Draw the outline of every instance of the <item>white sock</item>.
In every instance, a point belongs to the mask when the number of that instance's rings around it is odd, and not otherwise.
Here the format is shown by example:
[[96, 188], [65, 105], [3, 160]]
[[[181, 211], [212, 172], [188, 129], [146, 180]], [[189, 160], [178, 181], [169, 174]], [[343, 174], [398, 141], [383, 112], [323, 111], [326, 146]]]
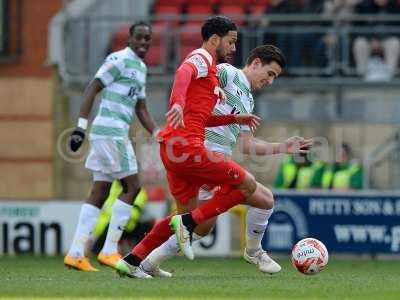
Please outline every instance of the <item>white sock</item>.
[[273, 208], [268, 210], [266, 209], [262, 209], [251, 207], [249, 207], [247, 214], [247, 223], [246, 246], [246, 250], [249, 255], [253, 255], [262, 248], [261, 246], [261, 242], [268, 223], [268, 220], [272, 214]]
[[[173, 234], [169, 239], [160, 246], [152, 251], [142, 262], [141, 265], [144, 270], [150, 270], [158, 267], [165, 261], [177, 255], [179, 247], [178, 247], [175, 234]], [[193, 242], [201, 239], [203, 237], [193, 232], [192, 240]]]
[[68, 255], [75, 257], [80, 257], [85, 255], [85, 247], [88, 240], [99, 215], [100, 209], [90, 204], [86, 203], [81, 206], [79, 219], [78, 223], [72, 244], [68, 253]]
[[118, 243], [121, 237], [125, 227], [131, 215], [132, 210], [132, 206], [118, 199], [113, 204], [111, 217], [109, 225], [105, 242], [101, 252], [106, 255], [109, 255], [113, 253], [118, 252]]

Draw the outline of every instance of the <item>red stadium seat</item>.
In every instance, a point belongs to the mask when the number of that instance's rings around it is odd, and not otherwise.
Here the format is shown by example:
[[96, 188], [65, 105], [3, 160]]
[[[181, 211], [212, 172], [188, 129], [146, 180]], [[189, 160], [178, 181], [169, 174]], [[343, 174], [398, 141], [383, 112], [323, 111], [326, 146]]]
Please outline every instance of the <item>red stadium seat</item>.
[[202, 42], [201, 33], [201, 25], [199, 24], [188, 24], [184, 26], [181, 29], [179, 36], [179, 50], [177, 54], [177, 59], [179, 63], [193, 50], [200, 47]]
[[154, 8], [154, 14], [157, 15], [161, 14], [180, 15], [181, 13], [181, 8], [180, 6], [168, 5], [156, 5]]
[[219, 9], [219, 13], [223, 15], [228, 16], [238, 25], [243, 25], [243, 24], [245, 20], [245, 7], [237, 5], [220, 5]]
[[110, 48], [111, 52], [119, 51], [127, 46], [129, 35], [129, 31], [130, 25], [128, 24], [126, 24], [122, 26], [121, 27], [117, 32], [113, 34], [111, 41], [111, 46]]
[[211, 6], [203, 5], [199, 5], [195, 4], [197, 5], [188, 5], [186, 10], [188, 21], [186, 22], [191, 23], [203, 23], [204, 21], [208, 16], [213, 14], [213, 7]]
[[154, 16], [156, 21], [159, 22], [163, 22], [172, 26], [175, 26], [179, 24], [179, 19], [182, 13], [181, 6], [165, 5], [156, 5], [154, 8]]
[[205, 6], [209, 5], [211, 6], [219, 2], [217, 1], [219, 0], [187, 0], [185, 1], [186, 5], [201, 5]]
[[264, 5], [264, 6], [268, 5], [269, 0], [248, 0], [248, 4], [255, 5]]
[[265, 13], [267, 7], [268, 6], [264, 4], [262, 5], [252, 5], [248, 8], [250, 8], [250, 13], [251, 15], [256, 17], [261, 16]]
[[169, 51], [169, 47], [168, 42], [166, 38], [168, 32], [168, 28], [164, 23], [152, 24], [152, 42], [149, 50], [146, 56], [145, 60], [146, 64], [150, 67], [165, 67]]
[[217, 2], [221, 5], [234, 5], [241, 6], [249, 4], [251, 0], [220, 0]]

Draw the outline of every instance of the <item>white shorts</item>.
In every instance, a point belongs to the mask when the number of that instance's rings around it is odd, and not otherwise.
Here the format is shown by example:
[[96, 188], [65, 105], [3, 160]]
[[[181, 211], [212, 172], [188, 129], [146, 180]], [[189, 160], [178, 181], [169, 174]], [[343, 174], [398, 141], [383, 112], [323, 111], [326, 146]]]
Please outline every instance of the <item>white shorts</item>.
[[93, 172], [94, 181], [114, 181], [111, 179], [119, 179], [138, 173], [138, 167], [134, 151], [132, 145], [129, 140], [96, 139], [94, 140], [90, 140], [90, 151], [85, 163], [85, 167]]

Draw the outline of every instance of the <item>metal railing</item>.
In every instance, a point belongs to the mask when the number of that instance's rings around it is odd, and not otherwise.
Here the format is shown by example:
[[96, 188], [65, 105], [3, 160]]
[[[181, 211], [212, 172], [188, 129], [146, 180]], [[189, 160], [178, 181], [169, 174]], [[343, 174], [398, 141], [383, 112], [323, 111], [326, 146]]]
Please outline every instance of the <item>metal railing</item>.
[[[282, 48], [288, 59], [288, 69], [286, 74], [290, 76], [309, 77], [329, 77], [342, 78], [356, 75], [351, 47], [354, 37], [358, 35], [370, 34], [375, 30], [368, 27], [352, 26], [349, 22], [362, 21], [367, 22], [373, 20], [377, 24], [381, 22], [387, 24], [392, 22], [393, 26], [385, 25], [385, 33], [391, 32], [395, 36], [400, 37], [400, 16], [355, 16], [344, 18], [328, 18], [317, 15], [273, 15], [261, 18], [257, 18], [250, 16], [244, 18], [244, 25], [239, 28], [238, 57], [236, 64], [243, 64], [247, 55], [252, 48], [263, 43], [273, 43]], [[64, 46], [65, 52], [62, 60], [64, 77], [77, 82], [88, 81], [101, 63], [108, 51], [113, 34], [119, 30], [123, 24], [130, 23], [134, 20], [116, 16], [97, 18], [86, 16], [68, 20], [64, 28], [65, 33]], [[206, 16], [183, 17], [178, 19], [165, 15], [165, 16], [149, 19], [154, 24], [163, 24], [159, 33], [162, 37], [160, 42], [165, 53], [163, 63], [150, 67], [150, 73], [167, 76], [171, 75], [182, 59], [181, 50], [183, 46], [181, 38], [183, 31], [192, 30], [185, 26], [188, 22], [202, 21]], [[193, 31], [199, 38], [198, 44], [192, 44], [193, 48], [201, 46], [200, 33]], [[324, 44], [324, 39], [328, 36], [334, 41], [330, 44]], [[259, 24], [268, 22], [269, 26], [262, 26]]]

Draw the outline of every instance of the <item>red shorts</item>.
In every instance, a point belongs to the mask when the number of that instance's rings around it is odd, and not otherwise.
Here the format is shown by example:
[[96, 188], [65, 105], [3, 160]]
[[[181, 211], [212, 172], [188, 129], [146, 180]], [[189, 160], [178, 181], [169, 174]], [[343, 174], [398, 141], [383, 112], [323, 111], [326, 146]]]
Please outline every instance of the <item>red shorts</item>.
[[178, 202], [184, 204], [190, 199], [198, 197], [199, 189], [202, 185], [206, 184], [212, 186], [220, 185], [221, 186], [233, 186], [241, 184], [244, 180], [246, 171], [238, 164], [232, 160], [228, 159], [223, 155], [208, 151], [203, 145], [198, 145], [182, 146], [181, 144], [167, 145], [161, 142], [160, 147], [160, 155], [166, 169], [167, 177], [171, 193]]

